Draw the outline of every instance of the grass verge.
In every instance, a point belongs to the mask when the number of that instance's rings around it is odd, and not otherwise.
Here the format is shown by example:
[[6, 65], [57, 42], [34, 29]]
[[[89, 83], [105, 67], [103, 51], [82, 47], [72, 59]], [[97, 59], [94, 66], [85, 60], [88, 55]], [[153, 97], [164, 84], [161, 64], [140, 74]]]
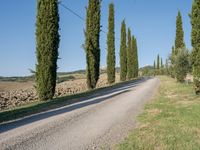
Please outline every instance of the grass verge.
[[136, 79], [129, 81], [118, 83], [115, 84], [110, 86], [105, 87], [92, 90], [81, 93], [76, 94], [58, 98], [52, 99], [54, 100], [44, 101], [39, 101], [35, 102], [12, 108], [8, 110], [6, 110], [0, 111], [0, 123], [9, 121], [31, 115], [45, 111], [57, 108], [81, 101], [81, 98], [86, 97], [90, 98], [89, 97], [100, 92], [108, 91], [109, 90], [123, 86], [131, 82], [135, 82], [142, 79], [143, 78], [138, 78], [140, 79]]
[[142, 114], [138, 116], [139, 126], [131, 132], [129, 136], [120, 144], [116, 146], [116, 149], [121, 150], [200, 150], [200, 97], [196, 96], [191, 85], [181, 84], [177, 83], [175, 80], [168, 77], [160, 76], [161, 83], [159, 91], [153, 100], [145, 106], [145, 110]]

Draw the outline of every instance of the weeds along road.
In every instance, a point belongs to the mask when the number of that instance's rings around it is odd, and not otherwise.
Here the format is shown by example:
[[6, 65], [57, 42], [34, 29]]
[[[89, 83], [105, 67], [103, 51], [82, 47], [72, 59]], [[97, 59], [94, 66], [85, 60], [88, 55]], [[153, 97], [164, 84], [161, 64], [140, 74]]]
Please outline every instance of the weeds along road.
[[0, 125], [0, 149], [27, 150], [77, 150], [109, 148], [123, 139], [127, 134], [136, 124], [136, 117], [142, 109], [144, 104], [152, 97], [159, 84], [159, 80], [155, 78], [148, 78], [128, 83], [125, 85], [95, 94], [86, 100], [57, 109], [52, 110], [35, 115], [16, 121]]

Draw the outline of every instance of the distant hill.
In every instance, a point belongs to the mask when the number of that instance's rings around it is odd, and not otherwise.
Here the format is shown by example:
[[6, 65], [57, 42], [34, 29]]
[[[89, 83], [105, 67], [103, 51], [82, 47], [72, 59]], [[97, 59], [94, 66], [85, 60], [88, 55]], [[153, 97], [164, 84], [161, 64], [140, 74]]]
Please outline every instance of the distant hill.
[[154, 67], [149, 65], [147, 66], [141, 67], [139, 70], [139, 74], [143, 76], [150, 76], [154, 75]]
[[147, 66], [142, 67], [138, 70], [142, 71], [143, 70], [150, 69], [148, 70], [153, 70], [155, 68], [153, 66], [149, 65]]
[[[35, 81], [35, 75], [31, 75], [29, 76], [20, 76], [6, 77], [0, 76], [0, 81], [4, 81], [15, 82], [24, 82], [31, 81]], [[58, 72], [57, 74], [58, 78], [62, 78], [62, 80], [65, 79], [65, 80], [69, 78], [69, 79], [73, 79], [73, 75], [78, 74], [82, 75], [86, 74], [86, 70], [75, 70], [77, 71], [67, 72]], [[101, 74], [106, 73], [106, 70], [105, 69], [101, 69], [100, 72]]]
[[34, 81], [35, 79], [34, 75], [30, 75], [32, 76], [17, 77], [4, 77], [0, 76], [0, 81], [8, 81], [13, 82], [11, 81], [21, 82]]
[[58, 72], [57, 75], [60, 76], [68, 75], [75, 74], [85, 74], [87, 72], [84, 70], [75, 70], [77, 71], [67, 72]]

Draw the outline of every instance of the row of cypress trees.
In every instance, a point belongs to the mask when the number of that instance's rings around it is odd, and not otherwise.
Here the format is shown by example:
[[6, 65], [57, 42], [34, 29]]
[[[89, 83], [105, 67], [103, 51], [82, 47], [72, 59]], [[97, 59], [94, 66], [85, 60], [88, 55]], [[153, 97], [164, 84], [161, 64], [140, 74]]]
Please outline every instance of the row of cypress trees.
[[131, 35], [131, 30], [132, 29], [128, 28], [128, 34], [126, 31], [126, 24], [124, 19], [121, 24], [121, 35], [120, 52], [120, 80], [123, 81], [132, 79], [138, 77], [138, 56], [137, 41], [135, 37]]
[[[39, 100], [48, 100], [53, 98], [55, 91], [57, 75], [57, 64], [59, 43], [60, 39], [59, 32], [59, 25], [58, 0], [38, 0], [37, 3], [36, 31], [36, 54], [37, 58], [36, 71], [36, 87]], [[86, 54], [86, 61], [87, 69], [86, 67], [87, 85], [88, 89], [92, 89], [95, 88], [99, 78], [100, 72], [100, 41], [99, 43], [101, 27], [100, 21], [101, 15], [101, 0], [88, 0], [88, 6], [86, 10], [86, 19], [85, 42], [84, 47]], [[127, 79], [131, 79], [138, 76], [138, 65], [137, 42], [135, 38], [131, 34], [130, 28], [128, 31], [128, 45], [127, 47], [126, 26], [125, 21], [123, 21], [121, 31], [120, 61], [120, 77], [121, 81], [125, 81]], [[111, 84], [115, 82], [115, 67], [116, 63], [115, 56], [115, 26], [114, 5], [112, 2], [109, 6], [108, 28], [107, 41], [107, 69], [108, 83]]]
[[[123, 81], [138, 77], [138, 58], [137, 41], [135, 37], [131, 35], [131, 30], [132, 29], [128, 28], [128, 35], [126, 32], [126, 25], [125, 20], [123, 20], [121, 26], [121, 33], [120, 52], [120, 80]], [[108, 52], [107, 57], [107, 69], [108, 83], [112, 84], [113, 83], [115, 82], [115, 62], [116, 64], [115, 55], [115, 34], [114, 27], [115, 29], [114, 18], [114, 5], [112, 2], [109, 6], [109, 11], [108, 26], [107, 45], [108, 46], [107, 49]]]
[[[90, 0], [89, 0], [89, 4], [87, 9], [87, 13], [86, 34], [85, 32], [86, 38], [85, 46], [87, 65], [87, 84], [89, 89], [92, 89], [96, 87], [97, 82], [99, 78], [99, 73], [100, 67], [99, 69], [100, 57], [99, 39], [100, 33], [100, 14], [101, 16], [100, 8], [100, 1]], [[121, 35], [120, 58], [120, 71], [121, 69], [120, 77], [121, 81], [125, 81], [127, 79], [131, 79], [138, 76], [138, 61], [137, 42], [135, 38], [131, 35], [131, 31], [129, 27], [128, 32], [128, 38], [127, 38], [125, 21], [123, 21], [122, 24]], [[109, 84], [113, 84], [115, 81], [115, 72], [116, 74], [115, 68], [116, 64], [115, 47], [115, 14], [114, 5], [112, 2], [109, 6], [108, 28], [107, 41], [107, 80]]]
[[165, 71], [164, 72], [165, 67], [163, 63], [163, 59], [161, 58], [159, 54], [158, 54], [156, 59], [158, 60], [154, 60], [153, 68], [154, 70], [154, 75], [163, 75]]

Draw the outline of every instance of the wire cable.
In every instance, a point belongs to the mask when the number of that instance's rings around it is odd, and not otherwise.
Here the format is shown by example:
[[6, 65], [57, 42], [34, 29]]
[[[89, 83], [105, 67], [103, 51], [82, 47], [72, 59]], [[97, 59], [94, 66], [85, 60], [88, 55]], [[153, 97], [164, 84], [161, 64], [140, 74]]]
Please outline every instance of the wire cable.
[[[65, 4], [62, 3], [62, 1], [59, 1], [60, 6], [61, 6], [68, 11], [77, 17], [81, 20], [85, 22], [85, 19], [73, 10], [65, 5]], [[107, 32], [103, 30], [101, 30], [102, 33], [107, 34]], [[121, 39], [117, 38], [115, 39], [119, 40]]]

